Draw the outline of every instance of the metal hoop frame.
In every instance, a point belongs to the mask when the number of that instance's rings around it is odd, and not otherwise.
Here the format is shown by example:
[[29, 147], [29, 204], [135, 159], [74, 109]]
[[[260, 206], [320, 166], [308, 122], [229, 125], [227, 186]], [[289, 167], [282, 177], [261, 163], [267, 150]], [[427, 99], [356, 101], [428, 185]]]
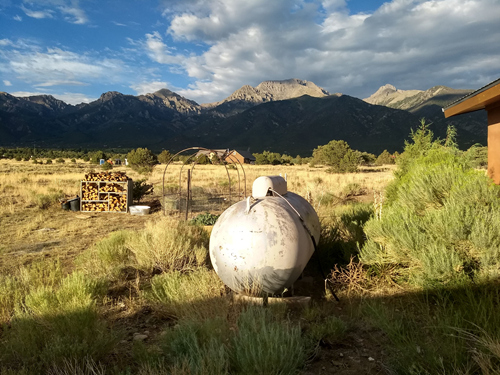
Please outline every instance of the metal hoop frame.
[[[182, 174], [184, 166], [193, 158], [194, 158], [191, 165], [191, 182], [193, 178], [195, 166], [198, 165], [198, 159], [204, 154], [199, 154], [199, 151], [204, 151], [207, 153], [214, 153], [218, 155], [217, 150], [200, 147], [192, 147], [181, 150], [172, 156], [165, 167], [163, 174], [162, 181], [163, 214], [166, 215], [165, 192], [165, 178], [168, 167], [171, 165], [175, 157], [187, 151], [196, 150], [197, 152], [191, 155], [182, 166], [179, 175], [179, 199], [181, 198], [182, 190]], [[228, 179], [229, 187], [229, 203], [231, 203], [231, 179], [227, 165], [228, 164], [226, 160], [229, 160], [236, 168], [238, 179], [238, 197], [241, 193], [241, 181], [239, 169], [243, 170], [243, 179], [244, 195], [246, 198], [246, 174], [242, 164], [238, 159], [232, 156], [232, 151], [225, 154], [221, 160], [223, 166], [224, 165]], [[213, 166], [214, 165], [210, 159], [209, 159]]]

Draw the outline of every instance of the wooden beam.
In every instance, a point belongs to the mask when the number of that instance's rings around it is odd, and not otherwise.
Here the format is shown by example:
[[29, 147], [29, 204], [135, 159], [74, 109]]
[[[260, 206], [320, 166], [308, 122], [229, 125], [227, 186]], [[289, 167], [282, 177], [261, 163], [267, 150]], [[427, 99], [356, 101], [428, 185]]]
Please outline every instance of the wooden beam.
[[444, 110], [445, 119], [446, 118], [457, 115], [471, 112], [479, 110], [484, 109], [488, 106], [496, 102], [500, 101], [500, 83], [499, 83], [476, 94], [472, 93], [470, 97], [466, 98], [462, 101], [460, 101], [456, 104], [449, 107]]

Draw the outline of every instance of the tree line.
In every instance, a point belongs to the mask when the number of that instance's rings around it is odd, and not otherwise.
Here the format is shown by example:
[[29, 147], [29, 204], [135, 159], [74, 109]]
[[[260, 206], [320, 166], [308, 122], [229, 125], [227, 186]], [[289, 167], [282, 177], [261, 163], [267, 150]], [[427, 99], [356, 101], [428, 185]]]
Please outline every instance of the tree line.
[[[119, 159], [123, 162], [127, 159], [129, 165], [140, 173], [147, 173], [152, 171], [153, 166], [159, 163], [164, 164], [171, 160], [172, 155], [167, 149], [157, 154], [146, 148], [139, 148], [128, 151], [123, 149], [95, 150], [78, 149], [74, 150], [60, 150], [25, 147], [21, 148], [8, 148], [0, 147], [0, 158], [30, 161], [37, 163], [43, 163], [38, 159], [46, 159], [45, 163], [51, 164], [53, 159], [59, 163], [64, 163], [66, 158], [74, 162], [78, 159], [98, 165], [104, 160], [103, 169], [112, 169], [115, 160]], [[387, 149], [377, 155], [352, 149], [347, 142], [340, 140], [331, 140], [331, 141], [314, 149], [311, 157], [292, 156], [269, 151], [253, 154], [256, 165], [297, 165], [308, 164], [313, 167], [320, 165], [328, 167], [327, 172], [338, 173], [349, 173], [356, 172], [361, 165], [380, 165], [395, 164], [400, 156], [398, 152], [390, 153]], [[467, 151], [472, 155], [476, 167], [485, 167], [487, 163], [487, 147], [475, 145]], [[172, 160], [187, 163], [193, 160], [190, 155], [178, 155]], [[214, 162], [205, 156], [197, 158], [197, 164], [208, 164]], [[424, 119], [421, 125], [424, 126]]]

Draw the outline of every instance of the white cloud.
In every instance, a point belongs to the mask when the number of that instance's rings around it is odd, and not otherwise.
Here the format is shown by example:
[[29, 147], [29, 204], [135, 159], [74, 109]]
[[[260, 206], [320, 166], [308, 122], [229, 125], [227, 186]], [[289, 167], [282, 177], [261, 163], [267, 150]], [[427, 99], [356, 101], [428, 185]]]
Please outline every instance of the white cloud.
[[63, 13], [64, 17], [65, 20], [71, 23], [78, 24], [85, 24], [89, 21], [84, 11], [79, 7], [77, 2], [72, 2], [71, 6], [64, 5], [59, 7], [59, 10]]
[[34, 86], [39, 87], [43, 87], [62, 86], [85, 86], [89, 84], [83, 83], [85, 82], [66, 80], [57, 80], [55, 81], [47, 81], [36, 84]]
[[19, 49], [15, 48], [0, 50], [0, 71], [6, 75], [11, 75], [24, 82], [39, 87], [43, 87], [67, 85], [84, 85], [92, 83], [99, 83], [104, 79], [109, 83], [117, 83], [123, 80], [122, 76], [128, 69], [123, 61], [115, 59], [103, 58], [97, 55], [87, 54], [80, 54], [58, 48], [49, 48], [42, 50], [39, 46], [30, 44], [25, 41], [19, 41], [15, 43], [5, 43], [10, 46], [23, 46]]
[[3, 80], [3, 84], [6, 86], [12, 86], [12, 83], [8, 80]]
[[143, 95], [148, 93], [152, 93], [168, 87], [169, 86], [167, 82], [161, 81], [153, 81], [151, 82], [142, 82], [134, 84], [130, 86], [137, 94], [138, 95]]
[[151, 34], [146, 34], [145, 48], [149, 56], [152, 60], [162, 64], [178, 64], [180, 61], [180, 57], [172, 54], [172, 52], [166, 44], [164, 43], [162, 38], [158, 32], [154, 32]]
[[4, 46], [2, 47], [8, 46], [12, 46], [13, 44], [13, 42], [11, 40], [7, 39], [0, 39], [0, 46]]
[[79, 93], [72, 93], [66, 92], [62, 94], [54, 94], [54, 96], [58, 99], [63, 101], [69, 104], [73, 104], [74, 105], [82, 103], [89, 103], [98, 99], [97, 97], [90, 97], [87, 95]]
[[98, 98], [92, 98], [84, 94], [78, 93], [72, 93], [66, 92], [62, 94], [56, 94], [48, 92], [41, 92], [39, 91], [35, 92], [19, 91], [17, 92], [12, 92], [11, 95], [18, 97], [25, 97], [41, 95], [49, 95], [53, 96], [57, 99], [64, 101], [66, 103], [74, 105], [82, 103], [90, 103]]
[[[58, 15], [68, 22], [76, 24], [84, 24], [88, 23], [88, 18], [84, 10], [80, 6], [78, 0], [33, 0], [29, 1], [25, 1], [20, 7], [27, 16], [38, 19], [51, 18], [56, 18]], [[25, 3], [29, 8], [24, 5]]]
[[54, 11], [49, 9], [39, 10], [34, 10], [28, 9], [22, 5], [21, 8], [25, 14], [29, 17], [35, 18], [36, 19], [53, 18], [53, 15]]
[[17, 21], [22, 21], [22, 17], [18, 15], [17, 15], [12, 18]]
[[18, 97], [25, 97], [41, 95], [52, 95], [40, 92], [32, 92], [22, 91], [18, 91], [16, 92], [12, 92], [11, 95]]
[[152, 60], [164, 64], [176, 64], [184, 69], [196, 82], [178, 93], [200, 102], [220, 100], [244, 84], [255, 84], [268, 79], [285, 79], [293, 77], [310, 80], [332, 92], [342, 92], [361, 97], [368, 96], [384, 83], [392, 83], [402, 89], [425, 89], [438, 84], [451, 85], [456, 82], [463, 82], [462, 88], [473, 88], [499, 77], [500, 71], [495, 61], [500, 61], [500, 26], [500, 2], [496, 0], [398, 0], [388, 1], [372, 14], [350, 14], [345, 0], [291, 0], [287, 1], [247, 0], [197, 0], [184, 2], [166, 0], [164, 15], [171, 23], [167, 31], [175, 40], [202, 43], [209, 48], [195, 55], [180, 56], [169, 49], [158, 33], [147, 35], [149, 53]]

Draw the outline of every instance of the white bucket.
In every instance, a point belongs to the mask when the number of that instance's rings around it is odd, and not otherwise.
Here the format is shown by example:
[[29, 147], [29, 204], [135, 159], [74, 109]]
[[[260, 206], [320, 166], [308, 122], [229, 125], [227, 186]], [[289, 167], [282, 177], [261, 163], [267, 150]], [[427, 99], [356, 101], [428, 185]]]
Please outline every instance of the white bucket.
[[150, 212], [150, 206], [130, 206], [129, 209], [130, 214], [133, 215], [140, 215], [140, 216], [144, 215], [148, 215]]

